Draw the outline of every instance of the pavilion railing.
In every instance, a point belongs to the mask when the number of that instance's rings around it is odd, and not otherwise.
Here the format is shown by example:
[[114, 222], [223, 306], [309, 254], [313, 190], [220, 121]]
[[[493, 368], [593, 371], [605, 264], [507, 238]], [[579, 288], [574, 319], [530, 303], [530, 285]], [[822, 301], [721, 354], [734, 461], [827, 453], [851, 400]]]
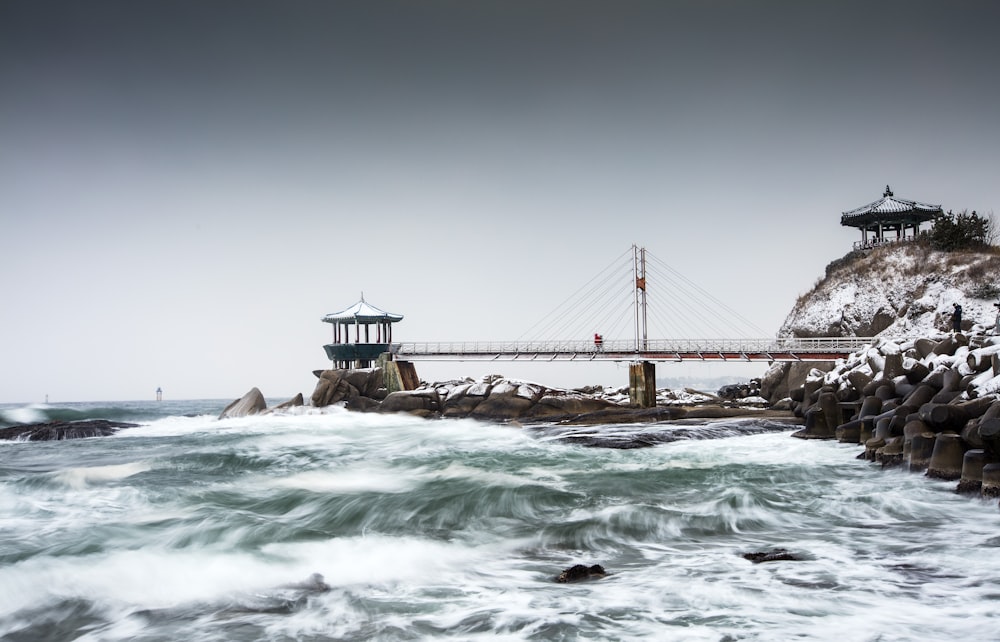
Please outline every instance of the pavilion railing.
[[910, 243], [919, 240], [919, 236], [906, 236], [908, 237], [876, 239], [870, 239], [866, 241], [857, 241], [853, 243], [853, 250], [866, 250], [904, 243]]

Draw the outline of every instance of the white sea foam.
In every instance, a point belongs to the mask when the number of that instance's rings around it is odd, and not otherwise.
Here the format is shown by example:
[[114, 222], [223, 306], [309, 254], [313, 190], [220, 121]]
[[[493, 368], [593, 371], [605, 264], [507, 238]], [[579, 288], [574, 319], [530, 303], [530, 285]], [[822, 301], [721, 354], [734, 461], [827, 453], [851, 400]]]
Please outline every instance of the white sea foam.
[[[609, 450], [540, 441], [528, 431], [477, 423], [334, 414], [233, 419], [185, 418], [152, 423], [162, 433], [147, 444], [116, 437], [19, 450], [17, 459], [0, 460], [0, 519], [5, 524], [0, 579], [0, 637], [31, 629], [36, 608], [66, 619], [65, 600], [87, 604], [87, 618], [61, 624], [74, 638], [100, 640], [155, 638], [220, 639], [237, 627], [260, 639], [332, 638], [667, 639], [703, 640], [990, 639], [996, 631], [1000, 533], [996, 502], [957, 496], [952, 484], [854, 459], [860, 447], [791, 439], [786, 432], [667, 444], [639, 450]], [[558, 571], [577, 563], [604, 565], [608, 577], [578, 584], [557, 584]], [[799, 561], [752, 564], [741, 555], [781, 547], [795, 554]], [[295, 589], [313, 573], [321, 573], [332, 590], [321, 592]], [[37, 637], [54, 637], [53, 629], [37, 629]]]
[[25, 424], [41, 423], [47, 420], [44, 410], [49, 407], [42, 405], [26, 405], [28, 406], [10, 407], [0, 409], [0, 422], [4, 423]]
[[71, 488], [80, 489], [92, 484], [98, 484], [119, 481], [151, 469], [151, 465], [147, 462], [132, 462], [128, 463], [100, 466], [71, 468], [62, 470], [53, 474], [53, 478]]
[[319, 493], [355, 493], [366, 492], [399, 493], [411, 489], [414, 484], [412, 479], [389, 470], [374, 470], [358, 467], [351, 467], [333, 471], [309, 471], [279, 479], [273, 482], [276, 487], [296, 488]]

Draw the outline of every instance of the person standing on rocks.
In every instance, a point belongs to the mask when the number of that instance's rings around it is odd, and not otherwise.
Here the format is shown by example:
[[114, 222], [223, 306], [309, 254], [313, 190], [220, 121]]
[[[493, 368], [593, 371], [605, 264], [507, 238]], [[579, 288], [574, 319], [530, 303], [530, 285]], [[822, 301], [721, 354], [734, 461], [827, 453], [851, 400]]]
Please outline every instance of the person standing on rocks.
[[962, 307], [958, 303], [954, 303], [953, 306], [954, 309], [951, 317], [953, 329], [954, 332], [957, 333], [961, 332], [962, 312]]
[[992, 305], [998, 309], [997, 316], [994, 330], [994, 334], [1000, 336], [1000, 300]]

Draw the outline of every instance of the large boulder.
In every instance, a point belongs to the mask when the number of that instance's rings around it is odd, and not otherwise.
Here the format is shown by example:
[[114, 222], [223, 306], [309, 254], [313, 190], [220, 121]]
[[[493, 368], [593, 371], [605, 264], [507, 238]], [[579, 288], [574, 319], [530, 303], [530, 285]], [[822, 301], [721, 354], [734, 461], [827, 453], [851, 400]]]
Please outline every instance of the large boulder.
[[773, 404], [791, 395], [791, 391], [802, 386], [806, 379], [813, 370], [828, 371], [834, 367], [834, 362], [777, 362], [770, 367], [761, 380], [760, 389], [760, 395]]
[[[360, 395], [358, 388], [350, 383], [349, 378], [345, 378], [343, 374], [352, 371], [338, 370], [327, 370], [321, 372], [315, 389], [311, 397], [311, 402], [314, 407], [325, 407], [343, 401], [350, 401]], [[367, 375], [363, 377], [355, 377], [354, 380], [363, 383], [367, 380]]]
[[340, 378], [355, 388], [361, 396], [374, 398], [378, 392], [379, 388], [383, 387], [383, 372], [381, 368], [368, 368], [366, 369], [354, 369], [339, 371]]
[[470, 415], [475, 418], [502, 419], [512, 419], [520, 417], [534, 406], [537, 399], [543, 394], [544, 388], [531, 384], [516, 384], [505, 380], [494, 385], [490, 391], [489, 396], [476, 406]]
[[234, 401], [224, 408], [218, 419], [232, 418], [258, 414], [266, 410], [266, 403], [262, 394], [258, 388], [254, 387], [242, 397]]
[[379, 407], [380, 412], [406, 412], [420, 416], [432, 416], [440, 411], [440, 399], [436, 390], [432, 388], [424, 388], [412, 391], [398, 391], [388, 394]]
[[570, 392], [561, 394], [555, 391], [547, 391], [535, 404], [526, 415], [536, 419], [552, 418], [586, 414], [608, 409], [617, 406], [614, 402], [576, 392]]
[[494, 385], [489, 381], [478, 382], [464, 383], [451, 389], [442, 402], [442, 415], [446, 417], [466, 417], [473, 413], [481, 403], [487, 399]]

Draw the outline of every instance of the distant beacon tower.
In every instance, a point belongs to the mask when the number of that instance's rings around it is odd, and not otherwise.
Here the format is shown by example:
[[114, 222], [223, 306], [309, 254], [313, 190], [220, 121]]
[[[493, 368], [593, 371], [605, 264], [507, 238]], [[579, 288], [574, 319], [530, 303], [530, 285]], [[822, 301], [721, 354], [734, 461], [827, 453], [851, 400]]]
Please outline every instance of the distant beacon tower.
[[380, 354], [391, 351], [392, 333], [392, 323], [402, 320], [404, 316], [385, 312], [366, 302], [362, 293], [360, 301], [343, 311], [326, 315], [321, 320], [333, 325], [333, 343], [324, 345], [324, 349], [334, 368], [369, 368]]
[[[867, 205], [842, 213], [841, 225], [860, 228], [862, 232], [862, 240], [854, 243], [854, 249], [870, 249], [877, 246], [895, 242], [915, 239], [919, 235], [921, 223], [932, 220], [943, 213], [941, 205], [933, 205], [895, 197], [888, 184], [882, 198]], [[887, 233], [895, 232], [895, 237], [887, 237]]]

